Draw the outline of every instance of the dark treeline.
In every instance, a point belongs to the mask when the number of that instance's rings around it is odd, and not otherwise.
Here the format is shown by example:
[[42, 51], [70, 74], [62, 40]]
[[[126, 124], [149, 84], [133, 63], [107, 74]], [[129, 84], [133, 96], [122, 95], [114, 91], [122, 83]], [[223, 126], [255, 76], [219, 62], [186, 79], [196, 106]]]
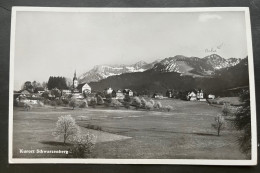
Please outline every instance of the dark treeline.
[[50, 76], [48, 82], [48, 84], [47, 85], [49, 90], [54, 89], [52, 88], [64, 89], [68, 89], [68, 86], [67, 86], [65, 77], [58, 77]]

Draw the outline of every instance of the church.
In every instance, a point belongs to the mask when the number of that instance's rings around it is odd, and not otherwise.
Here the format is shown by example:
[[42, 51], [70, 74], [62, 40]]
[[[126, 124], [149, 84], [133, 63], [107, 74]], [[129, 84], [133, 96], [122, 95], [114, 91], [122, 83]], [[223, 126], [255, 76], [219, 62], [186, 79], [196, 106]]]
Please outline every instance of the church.
[[78, 79], [76, 75], [76, 71], [75, 71], [73, 79], [72, 89], [72, 93], [79, 94], [85, 94], [83, 93], [88, 94], [92, 93], [91, 92], [91, 88], [87, 83], [83, 83], [79, 84]]

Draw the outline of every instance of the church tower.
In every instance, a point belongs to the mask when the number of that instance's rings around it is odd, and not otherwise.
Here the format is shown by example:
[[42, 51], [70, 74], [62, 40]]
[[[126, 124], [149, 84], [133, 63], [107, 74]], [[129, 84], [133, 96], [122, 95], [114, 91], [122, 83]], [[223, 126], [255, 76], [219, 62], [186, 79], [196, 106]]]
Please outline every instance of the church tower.
[[74, 74], [73, 81], [73, 89], [76, 89], [78, 85], [78, 80], [76, 76], [76, 69]]

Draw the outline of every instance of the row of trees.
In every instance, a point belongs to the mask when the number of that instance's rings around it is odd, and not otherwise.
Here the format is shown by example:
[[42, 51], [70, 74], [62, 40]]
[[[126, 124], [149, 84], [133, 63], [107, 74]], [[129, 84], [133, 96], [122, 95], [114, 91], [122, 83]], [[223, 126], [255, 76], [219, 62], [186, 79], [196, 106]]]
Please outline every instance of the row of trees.
[[62, 89], [68, 89], [68, 87], [67, 82], [65, 77], [58, 77], [50, 76], [48, 82], [43, 82], [41, 83], [36, 81], [30, 82], [32, 81], [27, 81], [22, 85], [21, 90], [26, 90], [32, 93], [36, 93], [45, 89], [46, 88], [48, 88], [50, 90], [55, 88]]
[[165, 110], [169, 111], [173, 110], [173, 107], [169, 105], [165, 106], [162, 105], [161, 102], [157, 101], [156, 103], [155, 101], [151, 99], [152, 100], [147, 101], [142, 97], [143, 98], [135, 97], [134, 97], [131, 103], [132, 106], [135, 106], [136, 109], [140, 109], [140, 108], [142, 109], [151, 110], [155, 109], [160, 110]]
[[24, 90], [26, 90], [32, 93], [36, 93], [41, 90], [45, 90], [43, 89], [47, 87], [47, 83], [45, 82], [43, 82], [41, 83], [36, 81], [30, 82], [32, 81], [27, 81], [22, 85], [21, 89]]
[[47, 85], [49, 90], [56, 88], [61, 89], [59, 90], [64, 89], [68, 89], [68, 88], [65, 77], [60, 77], [50, 76], [48, 82], [48, 84]]

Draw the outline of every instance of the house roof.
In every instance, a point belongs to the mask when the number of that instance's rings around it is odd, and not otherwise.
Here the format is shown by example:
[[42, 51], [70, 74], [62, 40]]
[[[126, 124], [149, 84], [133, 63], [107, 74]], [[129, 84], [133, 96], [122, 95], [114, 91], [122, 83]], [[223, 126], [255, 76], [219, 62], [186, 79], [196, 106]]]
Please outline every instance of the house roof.
[[78, 85], [77, 88], [78, 89], [82, 89], [83, 86], [88, 85], [86, 86], [91, 87], [86, 83], [82, 83]]

